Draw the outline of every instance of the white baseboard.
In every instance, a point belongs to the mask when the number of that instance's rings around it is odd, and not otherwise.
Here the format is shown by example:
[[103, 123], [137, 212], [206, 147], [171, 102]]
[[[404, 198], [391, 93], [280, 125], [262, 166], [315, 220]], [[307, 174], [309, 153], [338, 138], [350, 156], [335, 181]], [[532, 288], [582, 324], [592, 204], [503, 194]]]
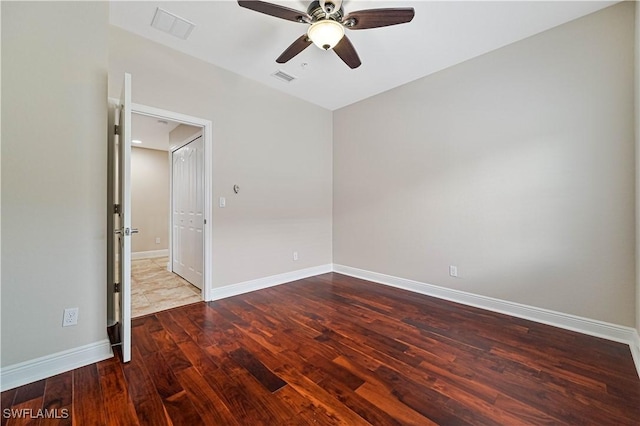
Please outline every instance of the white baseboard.
[[332, 272], [332, 265], [328, 264], [289, 272], [248, 281], [212, 289], [212, 300], [217, 300], [242, 294], [278, 285], [321, 274]]
[[465, 292], [402, 278], [364, 270], [337, 264], [333, 264], [334, 272], [339, 273], [398, 288], [459, 303], [542, 323], [573, 331], [618, 342], [628, 344], [630, 347], [639, 376], [640, 376], [640, 339], [637, 331], [633, 328], [559, 312]]
[[632, 343], [630, 343], [630, 347], [632, 355], [636, 368], [639, 378], [640, 376], [640, 336], [636, 330]]
[[100, 361], [111, 358], [113, 354], [109, 340], [105, 339], [100, 341], [64, 351], [5, 367], [0, 370], [0, 390], [3, 391], [27, 384]]
[[169, 253], [168, 254], [168, 249], [161, 249], [163, 250], [158, 250], [138, 252], [132, 252], [131, 254], [131, 258], [134, 259], [145, 259], [149, 258], [168, 257]]

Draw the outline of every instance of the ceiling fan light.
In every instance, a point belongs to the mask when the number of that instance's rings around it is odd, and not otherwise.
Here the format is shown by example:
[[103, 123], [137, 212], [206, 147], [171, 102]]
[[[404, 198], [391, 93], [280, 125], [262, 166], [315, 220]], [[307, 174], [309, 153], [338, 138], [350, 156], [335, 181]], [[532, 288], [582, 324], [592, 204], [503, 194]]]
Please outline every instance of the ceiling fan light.
[[308, 30], [307, 35], [315, 45], [324, 50], [328, 50], [334, 48], [340, 41], [343, 37], [345, 32], [343, 26], [338, 22], [331, 19], [326, 19], [313, 23]]

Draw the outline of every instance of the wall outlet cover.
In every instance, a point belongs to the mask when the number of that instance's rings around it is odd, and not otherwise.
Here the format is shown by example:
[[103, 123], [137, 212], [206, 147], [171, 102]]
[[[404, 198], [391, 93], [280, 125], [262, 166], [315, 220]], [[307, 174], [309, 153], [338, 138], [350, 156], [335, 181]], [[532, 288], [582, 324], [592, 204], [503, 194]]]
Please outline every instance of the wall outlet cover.
[[63, 319], [63, 323], [62, 326], [65, 327], [70, 326], [77, 325], [79, 308], [75, 307], [76, 308], [68, 308], [64, 309]]
[[457, 266], [452, 265], [450, 266], [449, 267], [449, 275], [452, 277], [458, 277], [458, 271]]

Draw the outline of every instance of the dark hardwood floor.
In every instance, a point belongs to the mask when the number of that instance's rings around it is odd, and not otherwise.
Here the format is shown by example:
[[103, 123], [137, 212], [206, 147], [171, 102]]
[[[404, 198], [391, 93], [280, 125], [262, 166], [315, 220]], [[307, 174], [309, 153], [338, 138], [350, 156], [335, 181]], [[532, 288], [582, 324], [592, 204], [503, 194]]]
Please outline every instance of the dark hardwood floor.
[[399, 290], [336, 274], [328, 274], [214, 302], [194, 304], [136, 319], [133, 323], [133, 361], [124, 365], [114, 358], [2, 393], [2, 409], [46, 409], [69, 415], [60, 419], [39, 419], [32, 423], [3, 415], [2, 425], [29, 424], [120, 425], [364, 425], [484, 425], [561, 424], [584, 425], [640, 425], [640, 384], [628, 346], [519, 319]]

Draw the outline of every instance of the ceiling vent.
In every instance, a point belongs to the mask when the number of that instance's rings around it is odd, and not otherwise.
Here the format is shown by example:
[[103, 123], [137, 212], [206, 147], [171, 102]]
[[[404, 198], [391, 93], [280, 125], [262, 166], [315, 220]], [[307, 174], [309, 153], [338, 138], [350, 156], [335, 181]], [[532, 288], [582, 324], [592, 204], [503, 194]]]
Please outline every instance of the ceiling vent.
[[188, 38], [195, 26], [195, 24], [185, 19], [157, 7], [151, 26], [159, 30], [167, 33], [184, 40]]
[[289, 83], [298, 78], [296, 77], [291, 75], [281, 70], [279, 70], [272, 74], [270, 74], [274, 77], [284, 82]]

